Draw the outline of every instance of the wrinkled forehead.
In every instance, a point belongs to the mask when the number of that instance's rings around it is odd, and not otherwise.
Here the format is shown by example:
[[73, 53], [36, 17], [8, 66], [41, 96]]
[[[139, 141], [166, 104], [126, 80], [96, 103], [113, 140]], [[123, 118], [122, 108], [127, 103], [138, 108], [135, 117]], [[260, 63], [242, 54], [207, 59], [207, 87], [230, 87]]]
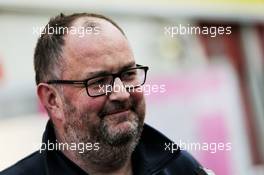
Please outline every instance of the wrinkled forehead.
[[78, 34], [76, 35], [72, 34], [68, 34], [65, 38], [65, 44], [63, 50], [63, 57], [66, 62], [66, 66], [67, 72], [73, 74], [75, 73], [70, 71], [76, 71], [76, 73], [81, 74], [83, 73], [80, 71], [95, 71], [103, 69], [108, 69], [109, 71], [113, 71], [124, 65], [128, 63], [134, 62], [133, 54], [130, 48], [128, 41], [124, 35], [114, 25], [107, 21], [103, 19], [94, 18], [88, 17], [78, 19], [73, 23], [72, 27], [78, 28], [87, 27], [96, 29], [96, 31], [92, 33], [87, 33], [83, 35]]

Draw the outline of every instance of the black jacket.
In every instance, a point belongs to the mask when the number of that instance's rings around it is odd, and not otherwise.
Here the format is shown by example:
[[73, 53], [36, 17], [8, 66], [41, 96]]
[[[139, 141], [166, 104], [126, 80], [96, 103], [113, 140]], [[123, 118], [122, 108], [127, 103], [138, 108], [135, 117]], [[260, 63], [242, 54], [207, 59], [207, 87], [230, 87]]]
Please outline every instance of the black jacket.
[[[185, 151], [178, 149], [173, 152], [165, 148], [165, 143], [168, 145], [173, 143], [170, 140], [160, 133], [146, 124], [145, 124], [143, 132], [139, 143], [132, 155], [132, 161], [133, 171], [135, 175], [206, 175], [197, 161], [189, 154]], [[88, 175], [83, 170], [65, 156], [59, 151], [46, 151], [41, 152], [37, 151], [5, 170], [0, 173], [0, 175]], [[49, 121], [43, 136], [43, 142], [47, 143], [47, 140], [55, 142], [55, 137], [53, 127], [51, 122]]]

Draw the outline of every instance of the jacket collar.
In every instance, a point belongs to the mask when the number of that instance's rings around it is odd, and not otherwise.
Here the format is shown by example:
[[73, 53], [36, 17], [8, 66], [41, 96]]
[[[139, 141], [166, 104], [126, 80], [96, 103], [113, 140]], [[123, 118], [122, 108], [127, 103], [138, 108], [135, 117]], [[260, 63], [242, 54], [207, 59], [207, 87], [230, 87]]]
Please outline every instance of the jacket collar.
[[134, 156], [136, 161], [134, 162], [140, 162], [137, 164], [141, 164], [140, 169], [140, 173], [134, 173], [137, 174], [152, 174], [159, 171], [175, 158], [179, 155], [180, 151], [180, 149], [179, 149], [172, 154], [170, 151], [166, 151], [165, 148], [165, 144], [172, 143], [172, 141], [170, 140], [165, 136], [161, 133], [150, 126], [146, 124], [145, 123], [144, 128], [141, 137], [141, 138], [137, 147], [132, 156]]
[[[160, 170], [168, 163], [178, 155], [180, 151], [180, 148], [172, 154], [171, 152], [165, 150], [165, 143], [171, 143], [173, 142], [156, 130], [149, 125], [145, 124], [139, 143], [136, 148], [132, 155], [132, 162], [134, 174], [140, 175], [144, 175], [151, 174]], [[45, 150], [43, 154], [45, 162], [46, 171], [50, 175], [57, 175], [64, 171], [64, 175], [70, 174], [73, 175], [88, 175], [84, 171], [73, 162], [66, 157], [62, 152], [58, 151], [51, 151]], [[47, 124], [45, 132], [44, 131], [42, 142], [47, 144], [52, 142], [54, 143], [56, 139], [52, 122], [49, 120]]]

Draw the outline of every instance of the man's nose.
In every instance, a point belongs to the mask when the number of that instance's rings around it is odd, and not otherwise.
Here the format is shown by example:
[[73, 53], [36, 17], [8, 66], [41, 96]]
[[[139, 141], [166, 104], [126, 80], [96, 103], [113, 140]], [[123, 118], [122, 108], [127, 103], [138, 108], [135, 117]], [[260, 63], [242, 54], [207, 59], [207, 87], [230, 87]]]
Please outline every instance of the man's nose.
[[120, 77], [119, 79], [118, 77], [114, 79], [113, 88], [112, 86], [112, 91], [109, 97], [111, 101], [112, 100], [115, 101], [115, 100], [120, 101], [124, 101], [128, 99], [130, 95], [130, 94], [126, 89], [123, 83], [120, 79]]

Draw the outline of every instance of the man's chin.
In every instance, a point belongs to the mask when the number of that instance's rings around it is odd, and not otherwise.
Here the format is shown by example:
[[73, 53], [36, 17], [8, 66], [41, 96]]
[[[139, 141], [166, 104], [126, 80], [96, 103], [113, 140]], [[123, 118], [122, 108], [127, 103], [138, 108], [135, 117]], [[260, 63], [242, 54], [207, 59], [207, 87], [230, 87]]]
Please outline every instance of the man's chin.
[[133, 121], [122, 121], [122, 122], [109, 126], [109, 131], [108, 131], [109, 133], [118, 134], [122, 134], [126, 135], [130, 133], [134, 133], [137, 129], [138, 125], [135, 121], [131, 122]]
[[116, 145], [125, 144], [130, 142], [135, 139], [138, 134], [138, 123], [135, 121], [124, 121], [114, 124], [112, 124], [106, 127], [104, 131], [104, 134], [106, 141], [112, 145]]

